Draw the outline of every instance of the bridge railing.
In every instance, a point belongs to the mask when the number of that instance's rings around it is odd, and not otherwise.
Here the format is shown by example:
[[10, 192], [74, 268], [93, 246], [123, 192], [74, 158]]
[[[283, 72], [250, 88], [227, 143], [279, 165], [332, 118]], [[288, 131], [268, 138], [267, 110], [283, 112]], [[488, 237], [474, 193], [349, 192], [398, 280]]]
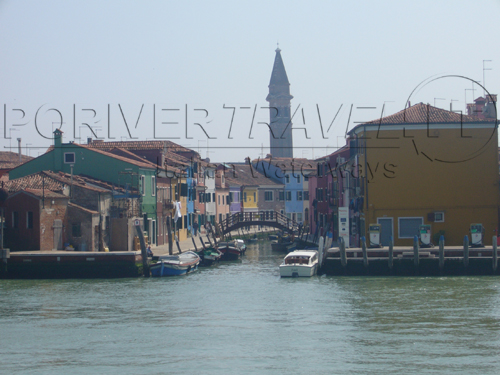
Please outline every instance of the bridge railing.
[[259, 211], [257, 212], [240, 212], [231, 215], [221, 222], [219, 224], [222, 230], [227, 233], [233, 227], [241, 223], [248, 223], [248, 225], [265, 225], [282, 227], [286, 230], [291, 231], [299, 231], [299, 224], [285, 215], [275, 211]]

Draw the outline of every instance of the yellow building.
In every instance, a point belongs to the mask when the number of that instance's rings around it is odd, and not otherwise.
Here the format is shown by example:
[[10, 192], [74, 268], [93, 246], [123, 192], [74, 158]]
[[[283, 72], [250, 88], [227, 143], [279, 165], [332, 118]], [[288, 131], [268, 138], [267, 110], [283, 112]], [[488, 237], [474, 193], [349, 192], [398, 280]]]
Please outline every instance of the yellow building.
[[367, 237], [368, 224], [377, 223], [382, 224], [382, 241], [387, 243], [389, 236], [393, 236], [395, 245], [411, 245], [420, 224], [431, 224], [434, 244], [440, 234], [444, 234], [446, 245], [461, 245], [465, 235], [469, 235], [470, 223], [482, 223], [485, 228], [485, 244], [490, 244], [498, 225], [499, 191], [498, 146], [498, 134], [495, 120], [466, 116], [419, 103], [393, 115], [357, 126], [349, 132], [349, 145], [351, 149], [350, 171], [345, 178], [349, 180], [344, 184], [349, 190], [351, 206], [350, 215], [357, 232]]

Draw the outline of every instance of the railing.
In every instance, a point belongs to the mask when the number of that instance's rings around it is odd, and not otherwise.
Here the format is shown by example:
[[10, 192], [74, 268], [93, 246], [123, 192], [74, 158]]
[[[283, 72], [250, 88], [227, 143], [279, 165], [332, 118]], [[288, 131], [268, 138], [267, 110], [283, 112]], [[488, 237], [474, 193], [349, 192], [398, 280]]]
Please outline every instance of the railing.
[[227, 233], [234, 229], [249, 225], [247, 226], [255, 225], [272, 226], [290, 232], [294, 232], [300, 230], [299, 224], [285, 215], [274, 211], [261, 211], [259, 212], [242, 212], [233, 214], [218, 224], [222, 233]]

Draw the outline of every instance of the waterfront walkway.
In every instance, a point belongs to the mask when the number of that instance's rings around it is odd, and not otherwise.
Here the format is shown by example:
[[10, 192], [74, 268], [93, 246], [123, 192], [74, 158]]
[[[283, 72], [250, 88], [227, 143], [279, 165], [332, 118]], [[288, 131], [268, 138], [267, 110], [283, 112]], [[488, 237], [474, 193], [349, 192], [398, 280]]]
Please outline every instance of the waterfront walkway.
[[[243, 235], [243, 239], [252, 237], [254, 234], [265, 233], [270, 232], [268, 233], [276, 232], [275, 228], [264, 227], [259, 230], [258, 227], [251, 227], [249, 231], [244, 230]], [[189, 251], [194, 251], [195, 247], [193, 244], [192, 237], [190, 237], [185, 240], [179, 242], [179, 246], [182, 252]], [[168, 243], [164, 245], [156, 246], [152, 246], [152, 250], [155, 256], [164, 255], [169, 254], [169, 249]], [[209, 242], [207, 238], [207, 234], [204, 230], [201, 232], [201, 236], [206, 245], [204, 246], [209, 246]], [[195, 244], [199, 251], [202, 247], [202, 243], [201, 245], [199, 234], [195, 238]], [[177, 245], [174, 240], [172, 249], [174, 255], [179, 253]], [[232, 237], [241, 237], [242, 231], [233, 231], [231, 233]], [[213, 244], [214, 241], [212, 236], [210, 234], [210, 240]]]

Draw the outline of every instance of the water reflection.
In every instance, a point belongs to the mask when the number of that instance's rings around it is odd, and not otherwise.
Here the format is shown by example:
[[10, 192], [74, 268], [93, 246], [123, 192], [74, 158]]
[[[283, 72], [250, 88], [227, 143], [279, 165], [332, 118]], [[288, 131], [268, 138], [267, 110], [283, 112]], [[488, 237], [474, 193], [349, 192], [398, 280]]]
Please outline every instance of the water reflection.
[[[154, 373], [299, 373], [320, 372], [346, 374], [378, 373], [382, 374], [469, 373], [495, 374], [499, 372], [500, 280], [493, 277], [471, 278], [357, 278], [323, 276], [304, 279], [280, 279], [278, 268], [284, 254], [273, 252], [268, 243], [249, 244], [246, 256], [239, 262], [224, 262], [185, 277], [154, 279], [90, 280], [0, 280], [0, 328], [2, 335], [0, 359], [6, 372], [39, 372], [61, 374], [70, 372], [141, 373], [146, 369]], [[154, 353], [139, 357], [137, 353]]]

